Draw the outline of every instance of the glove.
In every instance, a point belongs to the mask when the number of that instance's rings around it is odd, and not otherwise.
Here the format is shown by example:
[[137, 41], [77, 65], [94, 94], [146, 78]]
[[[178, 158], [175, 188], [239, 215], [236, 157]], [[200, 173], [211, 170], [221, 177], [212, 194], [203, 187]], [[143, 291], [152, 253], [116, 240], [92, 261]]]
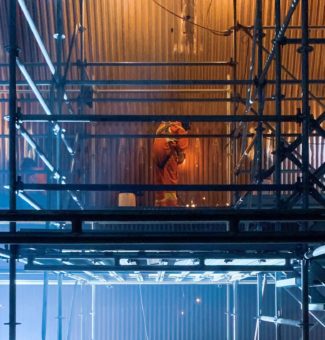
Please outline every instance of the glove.
[[184, 162], [185, 158], [185, 153], [181, 151], [180, 150], [177, 154], [177, 164], [182, 164]]

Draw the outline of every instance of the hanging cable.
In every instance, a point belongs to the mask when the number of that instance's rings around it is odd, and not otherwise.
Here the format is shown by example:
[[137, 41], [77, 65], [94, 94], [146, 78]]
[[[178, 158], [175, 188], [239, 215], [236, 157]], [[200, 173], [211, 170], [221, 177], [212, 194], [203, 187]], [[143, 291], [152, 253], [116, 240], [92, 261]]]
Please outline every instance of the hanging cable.
[[213, 0], [210, 0], [210, 1], [207, 12], [207, 17], [209, 14], [211, 9], [212, 3]]
[[[257, 19], [257, 11], [256, 9], [255, 18], [253, 36], [252, 46], [251, 57], [249, 73], [248, 79], [253, 80], [254, 75], [255, 65], [257, 38], [257, 32], [258, 28]], [[254, 101], [253, 98], [253, 91], [254, 89], [251, 85], [247, 87], [247, 91], [245, 107], [244, 115], [248, 114], [252, 106]], [[246, 150], [247, 142], [247, 125], [249, 124], [245, 123], [243, 127], [242, 146], [241, 151], [243, 155], [245, 148]], [[242, 127], [242, 124], [240, 122], [239, 127]], [[255, 92], [254, 94], [254, 99], [255, 97]]]
[[193, 21], [186, 17], [184, 17], [172, 11], [158, 2], [157, 0], [152, 0], [156, 5], [165, 11], [183, 21], [185, 21], [197, 27], [207, 31], [215, 35], [220, 36], [230, 36], [232, 32], [232, 30], [230, 29], [225, 31], [221, 31], [210, 28], [199, 24]]
[[[246, 78], [247, 74], [247, 70], [249, 70], [249, 52], [250, 46], [248, 42], [247, 44], [247, 48], [246, 53], [243, 54], [245, 55], [244, 70], [243, 79], [248, 79], [250, 78]], [[241, 93], [243, 92], [244, 84], [240, 84], [239, 86], [239, 90], [238, 92], [241, 98]], [[240, 102], [239, 101], [235, 104], [237, 105], [236, 110], [237, 112], [238, 107]]]
[[147, 328], [145, 313], [144, 308], [143, 302], [142, 291], [141, 284], [138, 285], [139, 290], [140, 300], [142, 312], [144, 326], [145, 332], [146, 340], [150, 340], [149, 339]]

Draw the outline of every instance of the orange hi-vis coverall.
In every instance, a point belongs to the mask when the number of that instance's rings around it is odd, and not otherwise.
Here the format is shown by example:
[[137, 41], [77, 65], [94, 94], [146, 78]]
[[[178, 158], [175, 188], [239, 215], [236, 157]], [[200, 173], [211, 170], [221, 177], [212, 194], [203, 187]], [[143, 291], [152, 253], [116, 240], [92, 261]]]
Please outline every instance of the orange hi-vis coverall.
[[[164, 185], [178, 184], [178, 165], [182, 163], [185, 158], [185, 150], [188, 146], [188, 138], [171, 136], [172, 137], [155, 138], [153, 148], [153, 154], [155, 170], [155, 180], [156, 184], [161, 185], [166, 184]], [[186, 130], [182, 126], [181, 122], [162, 122], [156, 131], [156, 135], [183, 135], [187, 134]], [[155, 206], [161, 207], [168, 206], [177, 206], [177, 196], [175, 191], [160, 191], [155, 193]]]

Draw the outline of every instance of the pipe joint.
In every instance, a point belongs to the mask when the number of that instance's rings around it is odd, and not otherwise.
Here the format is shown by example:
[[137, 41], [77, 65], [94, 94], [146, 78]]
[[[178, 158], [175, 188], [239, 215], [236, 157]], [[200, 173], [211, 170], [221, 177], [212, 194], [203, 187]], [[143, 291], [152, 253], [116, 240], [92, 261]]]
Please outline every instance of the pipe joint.
[[309, 53], [313, 51], [315, 49], [312, 46], [308, 45], [303, 45], [297, 49], [297, 52], [302, 54], [303, 53]]

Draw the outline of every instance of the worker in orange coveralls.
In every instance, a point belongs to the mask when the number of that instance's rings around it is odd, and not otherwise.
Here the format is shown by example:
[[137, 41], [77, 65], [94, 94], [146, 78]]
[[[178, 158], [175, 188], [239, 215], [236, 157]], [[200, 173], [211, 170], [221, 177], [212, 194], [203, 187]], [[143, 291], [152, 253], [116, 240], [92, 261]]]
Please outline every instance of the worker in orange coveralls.
[[[171, 137], [155, 138], [153, 148], [153, 155], [155, 170], [155, 184], [162, 185], [173, 185], [178, 184], [178, 165], [183, 163], [185, 159], [185, 151], [188, 146], [188, 138], [184, 137], [179, 138], [172, 135], [186, 135], [189, 126], [180, 122], [175, 121], [173, 122], [162, 122], [159, 126], [156, 132], [156, 135], [171, 135]], [[155, 193], [155, 206], [159, 207], [178, 206], [176, 191], [160, 191]]]

